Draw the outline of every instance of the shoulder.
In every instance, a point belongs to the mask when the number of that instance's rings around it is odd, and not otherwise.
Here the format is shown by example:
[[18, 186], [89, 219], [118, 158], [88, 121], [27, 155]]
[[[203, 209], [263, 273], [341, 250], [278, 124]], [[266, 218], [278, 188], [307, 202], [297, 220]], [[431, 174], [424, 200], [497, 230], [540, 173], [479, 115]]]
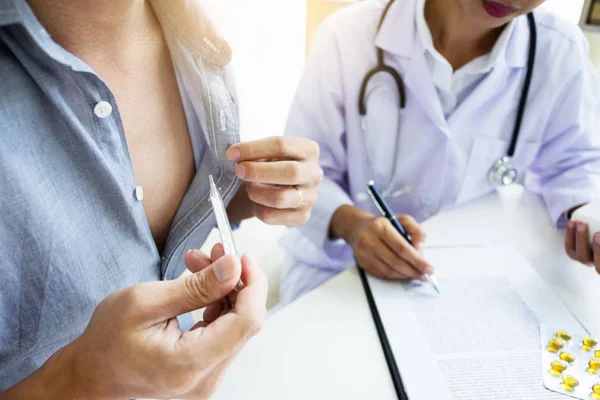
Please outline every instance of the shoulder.
[[342, 8], [334, 13], [325, 20], [322, 26], [331, 29], [336, 28], [340, 30], [351, 30], [353, 27], [360, 26], [373, 21], [379, 21], [387, 2], [386, 0], [364, 0]]
[[570, 59], [570, 64], [575, 66], [574, 60], [580, 60], [585, 63], [589, 57], [589, 44], [582, 30], [576, 25], [558, 16], [543, 10], [539, 10], [535, 12], [538, 35], [539, 48], [546, 57], [551, 57], [555, 60], [548, 59], [549, 62], [566, 61], [565, 59], [561, 60], [558, 58], [563, 58]]
[[337, 11], [327, 18], [321, 25], [318, 30], [315, 40], [323, 40], [332, 39], [336, 41], [343, 39], [346, 43], [350, 43], [355, 39], [360, 39], [368, 37], [372, 40], [377, 30], [377, 26], [387, 2], [386, 0], [364, 0], [345, 7]]
[[46, 93], [42, 87], [48, 88], [56, 83], [57, 79], [52, 65], [46, 65], [38, 63], [37, 59], [26, 54], [27, 48], [9, 38], [0, 35], [0, 141], [3, 132], [28, 129], [39, 129], [43, 126], [41, 115], [47, 115], [51, 120], [54, 110], [49, 104], [48, 96], [61, 89], [58, 85], [53, 86], [50, 93]]

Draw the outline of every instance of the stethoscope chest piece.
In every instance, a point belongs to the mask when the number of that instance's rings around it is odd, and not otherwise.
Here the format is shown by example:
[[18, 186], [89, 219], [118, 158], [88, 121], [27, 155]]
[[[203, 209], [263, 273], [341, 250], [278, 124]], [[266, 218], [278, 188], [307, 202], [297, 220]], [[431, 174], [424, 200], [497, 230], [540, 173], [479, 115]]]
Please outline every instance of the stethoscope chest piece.
[[515, 183], [518, 177], [518, 172], [513, 163], [511, 157], [506, 156], [497, 160], [492, 166], [488, 174], [489, 181], [496, 186], [507, 186]]

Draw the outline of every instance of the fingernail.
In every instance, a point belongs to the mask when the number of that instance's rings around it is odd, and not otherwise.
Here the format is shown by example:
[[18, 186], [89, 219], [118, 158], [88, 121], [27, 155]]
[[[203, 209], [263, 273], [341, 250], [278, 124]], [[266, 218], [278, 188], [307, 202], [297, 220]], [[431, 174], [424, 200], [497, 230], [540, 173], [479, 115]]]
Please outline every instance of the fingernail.
[[188, 261], [192, 261], [189, 259], [194, 259], [203, 258], [202, 255], [203, 255], [201, 251], [199, 250], [193, 249], [189, 249], [184, 257], [188, 259]]
[[433, 267], [429, 266], [425, 268], [425, 273], [429, 275], [433, 274], [434, 272], [434, 271]]
[[233, 146], [226, 151], [226, 157], [229, 161], [233, 162], [237, 162], [240, 160], [241, 156], [240, 150], [237, 147]]
[[585, 224], [583, 223], [577, 223], [577, 231], [581, 233], [585, 232], [586, 228]]
[[600, 233], [596, 233], [594, 236], [594, 241], [596, 245], [600, 245]]
[[231, 279], [234, 275], [236, 271], [237, 267], [237, 263], [234, 262], [231, 257], [223, 257], [217, 261], [214, 265], [214, 272], [216, 277], [219, 282], [226, 282]]
[[245, 167], [242, 165], [238, 165], [235, 170], [236, 176], [237, 176], [241, 179], [245, 179], [246, 174]]
[[575, 224], [574, 221], [569, 221], [567, 225], [567, 229], [573, 229]]
[[200, 250], [194, 249], [189, 249], [186, 255], [190, 255], [195, 257], [200, 256], [202, 254]]

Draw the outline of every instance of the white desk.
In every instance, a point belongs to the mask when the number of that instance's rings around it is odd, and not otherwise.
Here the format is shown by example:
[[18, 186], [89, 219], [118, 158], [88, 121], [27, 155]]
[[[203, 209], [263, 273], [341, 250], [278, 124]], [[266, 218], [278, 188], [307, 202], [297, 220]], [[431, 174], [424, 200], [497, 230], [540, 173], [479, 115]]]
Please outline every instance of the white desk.
[[[358, 399], [396, 399], [385, 361], [357, 272], [353, 268], [271, 317], [260, 334], [248, 346], [233, 364], [214, 398], [220, 400], [239, 398], [248, 399]], [[600, 279], [594, 271], [569, 260], [563, 250], [563, 233], [555, 230], [552, 226], [542, 201], [534, 195], [524, 194], [516, 187], [509, 191], [484, 198], [467, 206], [441, 213], [424, 224], [428, 234], [427, 246], [441, 246], [507, 244], [515, 247], [531, 263], [567, 306], [596, 337], [600, 337]]]

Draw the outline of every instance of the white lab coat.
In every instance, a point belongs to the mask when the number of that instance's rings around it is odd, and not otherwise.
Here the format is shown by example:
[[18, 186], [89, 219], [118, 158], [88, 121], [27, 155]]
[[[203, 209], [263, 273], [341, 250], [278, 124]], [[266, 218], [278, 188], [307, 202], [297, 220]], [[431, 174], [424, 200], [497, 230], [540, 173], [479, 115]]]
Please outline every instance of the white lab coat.
[[[361, 196], [368, 181], [374, 178], [380, 187], [388, 186], [393, 163], [397, 159], [398, 170], [395, 188], [410, 186], [411, 193], [388, 201], [397, 213], [411, 215], [421, 222], [444, 208], [466, 203], [495, 190], [488, 180], [488, 172], [494, 161], [507, 154], [527, 68], [530, 33], [526, 17], [518, 17], [505, 54], [470, 95], [446, 119], [415, 26], [415, 0], [396, 0], [378, 34], [376, 30], [386, 1], [367, 0], [340, 11], [323, 24], [316, 38], [289, 117], [286, 135], [310, 137], [321, 145], [321, 163], [326, 175], [311, 219], [306, 226], [291, 231], [281, 242], [291, 256], [282, 287], [282, 301], [289, 301], [352, 264], [352, 252], [347, 244], [329, 240], [329, 223], [335, 210], [342, 205], [351, 204], [376, 213], [371, 201]], [[579, 28], [539, 9], [535, 13], [538, 33], [537, 58], [525, 115], [513, 162], [522, 174], [527, 173], [526, 185], [543, 196], [551, 219], [559, 226], [564, 222], [564, 213], [572, 207], [588, 202], [599, 195], [597, 175], [600, 171], [600, 88], [596, 74], [589, 60], [587, 42]], [[398, 114], [398, 96], [393, 80], [382, 73], [373, 77], [368, 90], [368, 141], [374, 165], [367, 162], [358, 106], [360, 86], [365, 74], [377, 64], [375, 45], [384, 50], [386, 63], [396, 69], [405, 80], [407, 103], [401, 126], [398, 155], [393, 154]]]

